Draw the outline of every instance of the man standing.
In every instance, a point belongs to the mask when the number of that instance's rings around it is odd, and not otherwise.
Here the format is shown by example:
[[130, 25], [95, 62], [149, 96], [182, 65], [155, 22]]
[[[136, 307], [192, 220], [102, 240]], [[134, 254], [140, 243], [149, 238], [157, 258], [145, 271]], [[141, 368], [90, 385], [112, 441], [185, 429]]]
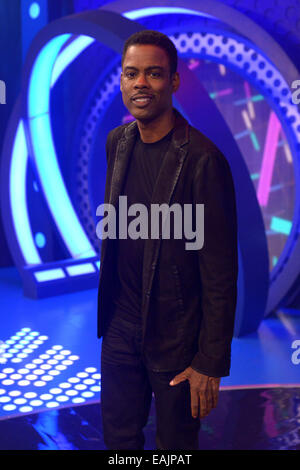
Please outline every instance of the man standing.
[[98, 296], [98, 337], [103, 336], [101, 362], [101, 399], [104, 439], [108, 449], [144, 449], [143, 428], [147, 422], [153, 393], [155, 398], [157, 424], [156, 443], [158, 449], [198, 449], [198, 435], [201, 419], [217, 405], [220, 377], [229, 375], [231, 343], [233, 334], [237, 279], [237, 229], [235, 195], [231, 172], [226, 159], [215, 145], [199, 131], [192, 127], [172, 105], [172, 95], [179, 87], [176, 48], [166, 35], [150, 30], [145, 30], [132, 35], [125, 43], [122, 57], [121, 90], [124, 104], [135, 120], [110, 131], [106, 143], [107, 165], [105, 202], [113, 205], [121, 213], [118, 197], [126, 195], [128, 206], [141, 202], [148, 208], [154, 204], [178, 204], [183, 208], [186, 203], [193, 207], [193, 224], [197, 204], [204, 204], [204, 246], [200, 249], [186, 249], [186, 232], [179, 238], [150, 237], [133, 239], [123, 236], [102, 239], [99, 291]]

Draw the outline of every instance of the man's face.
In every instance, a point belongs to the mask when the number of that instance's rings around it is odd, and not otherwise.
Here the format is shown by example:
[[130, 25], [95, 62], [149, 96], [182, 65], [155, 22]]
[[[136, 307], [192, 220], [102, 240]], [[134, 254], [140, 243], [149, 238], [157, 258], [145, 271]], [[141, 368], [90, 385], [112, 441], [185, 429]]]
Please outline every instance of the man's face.
[[177, 72], [170, 77], [170, 68], [168, 56], [164, 50], [157, 46], [153, 45], [132, 45], [127, 49], [122, 68], [120, 87], [122, 94], [124, 104], [130, 113], [138, 120], [146, 122], [152, 121], [166, 112], [172, 109], [172, 93], [178, 89], [179, 83], [179, 77]]

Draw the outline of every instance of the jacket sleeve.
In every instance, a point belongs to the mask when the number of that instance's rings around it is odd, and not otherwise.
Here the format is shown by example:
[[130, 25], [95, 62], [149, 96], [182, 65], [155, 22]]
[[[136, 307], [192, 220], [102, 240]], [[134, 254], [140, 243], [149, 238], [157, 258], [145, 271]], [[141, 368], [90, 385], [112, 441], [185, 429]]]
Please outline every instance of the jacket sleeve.
[[193, 182], [193, 194], [194, 202], [204, 204], [204, 243], [202, 248], [198, 250], [198, 256], [201, 285], [202, 318], [198, 341], [198, 351], [192, 360], [191, 367], [205, 375], [217, 377], [229, 375], [231, 356], [231, 345], [233, 334], [237, 292], [238, 259], [237, 240], [237, 223], [235, 193], [230, 167], [225, 157], [217, 148], [210, 153], [205, 155], [198, 160]]
[[106, 151], [106, 157], [107, 163], [109, 163], [111, 151], [113, 136], [113, 130], [111, 130], [108, 134], [107, 136], [105, 149]]
[[[111, 187], [111, 181], [113, 161], [114, 143], [114, 130], [111, 130], [108, 134], [106, 141], [105, 152], [106, 150], [106, 160], [107, 164], [106, 169], [106, 179], [105, 184], [104, 199], [104, 203], [108, 203], [109, 202], [109, 198]], [[100, 274], [102, 271], [102, 242], [101, 240], [100, 267]]]
[[117, 143], [117, 139], [115, 137], [115, 129], [112, 129], [108, 134], [107, 136], [105, 149], [106, 153], [106, 160], [107, 164], [106, 173], [106, 179], [105, 188], [104, 203], [108, 203], [110, 188], [111, 184], [111, 180], [115, 155]]

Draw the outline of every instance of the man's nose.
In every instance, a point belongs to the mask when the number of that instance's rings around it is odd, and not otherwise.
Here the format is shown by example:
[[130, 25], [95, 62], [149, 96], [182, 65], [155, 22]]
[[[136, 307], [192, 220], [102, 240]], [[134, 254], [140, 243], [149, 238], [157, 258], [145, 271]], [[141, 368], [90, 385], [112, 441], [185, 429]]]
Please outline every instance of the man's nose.
[[149, 85], [145, 75], [146, 74], [140, 73], [137, 77], [135, 84], [135, 86], [139, 88], [148, 87]]

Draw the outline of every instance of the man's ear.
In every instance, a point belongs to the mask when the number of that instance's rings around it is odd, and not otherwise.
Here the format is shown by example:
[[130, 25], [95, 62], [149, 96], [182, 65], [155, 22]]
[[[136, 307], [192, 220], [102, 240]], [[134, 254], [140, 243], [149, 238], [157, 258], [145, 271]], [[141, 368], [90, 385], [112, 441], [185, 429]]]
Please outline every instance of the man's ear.
[[173, 75], [172, 80], [172, 84], [173, 92], [176, 92], [178, 90], [180, 83], [180, 79], [178, 71], [177, 73], [176, 71]]
[[122, 84], [123, 76], [123, 72], [121, 72], [120, 79], [120, 90], [122, 93]]

